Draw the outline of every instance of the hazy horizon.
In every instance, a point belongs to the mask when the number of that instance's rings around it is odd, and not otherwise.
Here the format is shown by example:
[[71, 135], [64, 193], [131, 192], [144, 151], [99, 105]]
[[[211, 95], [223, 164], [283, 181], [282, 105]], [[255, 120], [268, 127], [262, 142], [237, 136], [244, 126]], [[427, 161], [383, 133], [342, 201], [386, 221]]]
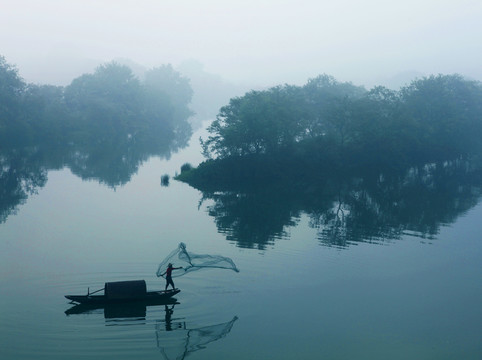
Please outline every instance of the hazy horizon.
[[482, 53], [480, 42], [482, 35], [482, 3], [468, 0], [456, 1], [408, 1], [398, 3], [370, 0], [363, 2], [344, 0], [333, 3], [314, 1], [262, 1], [224, 2], [212, 0], [171, 2], [146, 0], [132, 1], [72, 1], [48, 0], [40, 2], [29, 0], [3, 1], [0, 17], [0, 55], [4, 56], [8, 63], [16, 65], [21, 76], [28, 82], [64, 85], [83, 73], [93, 71], [99, 64], [118, 59], [126, 59], [148, 68], [170, 63], [176, 68], [188, 61], [195, 60], [202, 64], [206, 72], [219, 75], [227, 81], [254, 86], [270, 86], [283, 83], [300, 84], [324, 72], [338, 79], [369, 87], [389, 82], [400, 83], [416, 76], [457, 73], [476, 80], [482, 80]]

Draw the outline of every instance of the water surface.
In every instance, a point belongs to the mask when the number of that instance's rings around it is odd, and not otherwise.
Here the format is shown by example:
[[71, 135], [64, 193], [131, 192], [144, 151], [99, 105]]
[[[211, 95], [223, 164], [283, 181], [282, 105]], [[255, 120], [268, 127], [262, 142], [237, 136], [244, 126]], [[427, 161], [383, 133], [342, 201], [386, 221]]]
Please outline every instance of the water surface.
[[[160, 175], [173, 175], [186, 160], [196, 165], [201, 159], [195, 133], [191, 146], [167, 158], [153, 157], [142, 163], [127, 183], [114, 186], [93, 176], [82, 179], [67, 167], [48, 171], [36, 194], [30, 194], [11, 211], [0, 226], [0, 358], [5, 359], [73, 359], [106, 358], [181, 359], [187, 356], [192, 359], [292, 359], [296, 358], [339, 359], [481, 359], [480, 339], [482, 319], [481, 259], [482, 206], [479, 202], [480, 186], [462, 181], [456, 196], [447, 185], [443, 204], [454, 203], [443, 210], [440, 205], [415, 214], [436, 214], [426, 221], [393, 216], [381, 224], [359, 216], [360, 203], [348, 199], [309, 211], [306, 207], [278, 199], [275, 207], [269, 205], [273, 198], [265, 197], [259, 202], [225, 193], [205, 194], [173, 179], [168, 187], [160, 186]], [[146, 279], [149, 289], [162, 289], [165, 282], [154, 275], [160, 262], [180, 243], [185, 242], [189, 251], [202, 254], [218, 254], [231, 257], [241, 271], [213, 270], [199, 271], [174, 280], [182, 292], [176, 296], [178, 304], [118, 309], [101, 308], [70, 314], [73, 306], [64, 298], [65, 294], [82, 294], [101, 287], [107, 281]], [[329, 217], [326, 209], [336, 210], [341, 202], [344, 210], [344, 224]], [[420, 195], [421, 203], [406, 213], [413, 214], [432, 198]], [[372, 197], [366, 204], [373, 204], [378, 198]], [[462, 189], [470, 187], [470, 197]]]

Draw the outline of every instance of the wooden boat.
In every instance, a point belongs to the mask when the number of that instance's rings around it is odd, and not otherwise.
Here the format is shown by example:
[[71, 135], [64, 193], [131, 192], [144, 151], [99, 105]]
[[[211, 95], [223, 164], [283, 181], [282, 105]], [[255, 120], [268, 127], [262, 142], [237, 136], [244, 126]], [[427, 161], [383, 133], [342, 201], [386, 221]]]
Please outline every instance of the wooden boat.
[[[65, 295], [66, 298], [74, 302], [82, 304], [116, 304], [130, 302], [142, 302], [146, 304], [156, 304], [161, 303], [171, 298], [181, 291], [179, 289], [152, 291], [147, 291], [145, 280], [135, 280], [133, 281], [107, 282], [103, 288], [91, 293], [88, 291], [87, 295]], [[104, 294], [98, 295], [92, 295], [100, 291], [104, 291]]]

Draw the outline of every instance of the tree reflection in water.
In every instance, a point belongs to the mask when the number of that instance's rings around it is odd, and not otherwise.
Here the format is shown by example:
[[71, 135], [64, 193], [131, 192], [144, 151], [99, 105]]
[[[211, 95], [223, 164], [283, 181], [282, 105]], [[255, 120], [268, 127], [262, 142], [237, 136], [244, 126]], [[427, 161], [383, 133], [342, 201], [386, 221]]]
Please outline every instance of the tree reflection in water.
[[9, 149], [8, 151], [0, 152], [0, 223], [4, 222], [10, 214], [15, 213], [17, 207], [25, 202], [29, 195], [35, 194], [39, 188], [45, 186], [47, 179], [47, 170], [40, 163], [35, 149], [31, 148], [24, 148], [22, 149]]
[[[295, 225], [303, 213], [310, 218], [310, 226], [318, 230], [318, 238], [321, 244], [326, 246], [345, 247], [358, 242], [368, 242], [379, 243], [399, 239], [406, 234], [431, 241], [438, 233], [441, 226], [451, 223], [479, 202], [482, 188], [482, 167], [478, 161], [458, 160], [424, 165], [401, 171], [369, 172], [350, 174], [333, 173], [316, 182], [308, 181], [288, 184], [282, 180], [265, 186], [249, 184], [241, 190], [214, 192], [212, 190], [203, 192], [203, 201], [209, 199], [214, 202], [208, 206], [208, 213], [214, 217], [219, 232], [225, 234], [228, 240], [236, 241], [239, 247], [258, 248], [263, 249], [278, 238], [288, 236], [287, 229]], [[226, 189], [230, 186], [223, 184], [221, 188]]]
[[47, 139], [38, 139], [30, 144], [16, 147], [0, 146], [0, 223], [5, 222], [9, 215], [15, 212], [17, 208], [25, 202], [30, 195], [34, 194], [47, 183], [47, 177], [48, 171], [61, 169], [67, 167], [76, 175], [85, 180], [94, 180], [113, 188], [126, 184], [138, 170], [140, 166], [152, 156], [156, 156], [168, 159], [173, 153], [186, 146], [191, 135], [191, 127], [185, 127], [183, 131], [179, 130], [174, 134], [163, 134], [160, 129], [148, 128], [133, 135], [114, 131], [108, 136], [99, 137], [99, 133], [63, 139], [61, 143], [53, 144]]

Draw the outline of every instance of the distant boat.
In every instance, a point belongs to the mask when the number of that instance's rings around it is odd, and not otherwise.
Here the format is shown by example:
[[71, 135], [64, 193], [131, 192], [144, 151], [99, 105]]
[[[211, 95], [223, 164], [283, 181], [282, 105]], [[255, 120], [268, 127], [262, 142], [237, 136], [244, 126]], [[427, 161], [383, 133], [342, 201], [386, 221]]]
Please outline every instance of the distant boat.
[[[165, 301], [180, 292], [180, 289], [153, 291], [147, 291], [146, 283], [145, 280], [134, 280], [132, 281], [106, 282], [104, 288], [90, 293], [88, 289], [87, 295], [64, 295], [69, 300], [82, 304], [116, 304], [130, 302], [158, 303]], [[92, 295], [99, 292], [104, 290], [104, 294], [98, 295]]]

